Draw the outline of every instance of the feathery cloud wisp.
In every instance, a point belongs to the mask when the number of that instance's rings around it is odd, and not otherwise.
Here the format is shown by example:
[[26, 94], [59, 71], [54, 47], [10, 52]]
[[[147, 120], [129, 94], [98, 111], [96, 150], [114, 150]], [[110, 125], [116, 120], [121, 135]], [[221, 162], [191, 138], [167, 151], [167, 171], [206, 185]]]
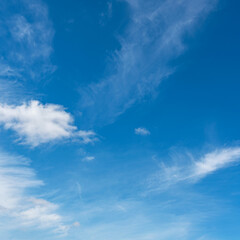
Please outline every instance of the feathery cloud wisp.
[[97, 140], [96, 135], [93, 131], [82, 131], [84, 130], [77, 131], [77, 127], [73, 125], [73, 119], [71, 115], [65, 111], [63, 107], [59, 105], [52, 104], [48, 104], [44, 105], [37, 101], [31, 101], [27, 104], [24, 104], [17, 106], [12, 105], [0, 104], [0, 122], [4, 127], [6, 129], [11, 129], [15, 131], [18, 135], [20, 141], [26, 144], [30, 145], [34, 147], [44, 143], [63, 139], [74, 138], [80, 139], [81, 142], [85, 144], [96, 141]]
[[56, 68], [50, 59], [53, 51], [52, 43], [54, 35], [54, 31], [52, 23], [49, 18], [48, 9], [47, 5], [40, 0], [2, 0], [0, 4], [0, 13], [1, 17], [0, 26], [0, 53], [1, 57], [0, 62], [0, 101], [3, 103], [15, 103], [28, 99], [32, 91], [28, 86], [27, 82], [34, 80], [34, 84], [39, 82], [35, 80], [41, 80], [41, 81], [54, 72]]
[[32, 0], [28, 1], [24, 0], [19, 0], [18, 2], [21, 6], [21, 8], [15, 8], [16, 2], [11, 0], [3, 0], [0, 11], [1, 15], [4, 20], [0, 22], [1, 31], [0, 35], [1, 37], [0, 44], [1, 42], [0, 53], [5, 57], [1, 59], [0, 64], [4, 64], [14, 69], [16, 73], [23, 78], [27, 76], [33, 79], [37, 76], [47, 74], [45, 73], [54, 71], [55, 67], [51, 64], [50, 57], [53, 50], [52, 44], [54, 33], [51, 21], [49, 19], [47, 6], [40, 0]]
[[232, 164], [237, 162], [240, 161], [240, 147], [236, 147], [234, 148], [228, 148], [218, 149], [212, 152], [205, 154], [200, 160], [195, 162], [194, 166], [192, 168], [192, 173], [193, 173], [192, 177], [194, 177], [198, 179], [202, 178], [209, 174], [213, 173], [219, 169], [227, 167]]
[[151, 0], [147, 1], [143, 0], [124, 0], [128, 3], [130, 10], [130, 22], [125, 33], [120, 39], [121, 49], [115, 53], [111, 66], [112, 71], [103, 79], [97, 83], [93, 83], [85, 89], [81, 89], [81, 105], [90, 116], [89, 118], [95, 123], [105, 124], [114, 121], [114, 119], [135, 103], [143, 98], [147, 95], [154, 93], [162, 80], [174, 71], [169, 62], [177, 57], [185, 51], [184, 39], [189, 32], [193, 31], [196, 26], [213, 8], [217, 0], [184, 0], [180, 1], [170, 0]]
[[[154, 185], [153, 189], [164, 189], [172, 185], [180, 183], [194, 183], [211, 174], [217, 171], [217, 170], [225, 168], [240, 162], [240, 147], [230, 147], [228, 148], [220, 148], [213, 151], [205, 154], [197, 160], [191, 156], [191, 159], [182, 163], [177, 162], [177, 158], [173, 160], [177, 163], [173, 165], [167, 165], [162, 163], [160, 171], [152, 177], [150, 179], [150, 189]], [[190, 156], [184, 156], [187, 158]]]

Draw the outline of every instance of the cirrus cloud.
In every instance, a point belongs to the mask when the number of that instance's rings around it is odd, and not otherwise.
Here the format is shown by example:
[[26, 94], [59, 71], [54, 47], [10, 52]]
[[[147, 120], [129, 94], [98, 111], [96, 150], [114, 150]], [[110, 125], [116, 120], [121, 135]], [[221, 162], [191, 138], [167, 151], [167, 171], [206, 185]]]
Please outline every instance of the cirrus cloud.
[[160, 190], [165, 189], [176, 184], [183, 183], [195, 183], [206, 177], [211, 174], [215, 173], [217, 171], [231, 166], [235, 164], [239, 164], [240, 160], [240, 147], [228, 147], [224, 148], [218, 148], [213, 151], [203, 154], [199, 159], [193, 156], [189, 153], [183, 156], [176, 153], [173, 157], [173, 161], [176, 163], [171, 165], [169, 164], [161, 163], [160, 170], [149, 179], [149, 185], [152, 190]]
[[110, 62], [109, 72], [104, 78], [97, 82], [91, 83], [87, 87], [80, 90], [81, 96], [80, 107], [89, 114], [89, 119], [96, 124], [107, 124], [112, 122], [120, 115], [136, 103], [142, 100], [147, 96], [156, 94], [156, 90], [162, 81], [174, 72], [174, 67], [171, 66], [170, 62], [182, 54], [186, 49], [185, 39], [188, 34], [194, 32], [195, 29], [202, 21], [215, 7], [217, 0], [183, 0], [179, 1], [173, 0], [148, 0], [124, 0], [128, 5], [130, 14], [128, 27], [125, 32], [119, 39], [120, 49], [115, 51]]

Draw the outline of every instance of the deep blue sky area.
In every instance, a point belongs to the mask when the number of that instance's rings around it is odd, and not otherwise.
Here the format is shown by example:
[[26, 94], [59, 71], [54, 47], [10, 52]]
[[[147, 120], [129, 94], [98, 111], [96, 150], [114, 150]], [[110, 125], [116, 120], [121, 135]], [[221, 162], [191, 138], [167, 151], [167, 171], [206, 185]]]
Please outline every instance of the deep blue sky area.
[[0, 239], [7, 240], [45, 240], [61, 239], [66, 240], [194, 240], [239, 240], [240, 186], [240, 93], [240, 27], [240, 2], [236, 0], [148, 0], [105, 0], [99, 1], [29, 0], [1, 0], [0, 5]]

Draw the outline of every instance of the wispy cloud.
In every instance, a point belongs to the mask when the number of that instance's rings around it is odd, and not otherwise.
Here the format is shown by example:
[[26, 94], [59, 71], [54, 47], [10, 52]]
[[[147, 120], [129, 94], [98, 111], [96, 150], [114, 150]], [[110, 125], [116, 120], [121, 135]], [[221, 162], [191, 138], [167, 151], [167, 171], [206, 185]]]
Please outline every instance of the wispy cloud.
[[105, 124], [114, 121], [115, 118], [138, 101], [146, 96], [155, 92], [161, 81], [172, 73], [173, 69], [169, 62], [183, 53], [186, 48], [184, 43], [184, 39], [188, 33], [192, 31], [214, 7], [216, 0], [181, 0], [183, 1], [167, 0], [162, 1], [156, 0], [147, 1], [143, 0], [124, 0], [128, 3], [130, 10], [130, 22], [124, 34], [120, 39], [121, 49], [114, 54], [109, 75], [97, 83], [93, 83], [86, 88], [81, 90], [81, 106], [85, 107], [90, 116], [89, 118], [101, 124]]
[[96, 141], [98, 141], [98, 137], [97, 139], [96, 134], [94, 131], [88, 130], [90, 131], [79, 130], [78, 132], [74, 133], [75, 136], [80, 138], [82, 143], [85, 144], [92, 143]]
[[195, 162], [195, 164], [192, 170], [193, 174], [193, 178], [195, 176], [197, 179], [202, 178], [209, 174], [213, 173], [219, 169], [227, 167], [239, 161], [240, 161], [240, 150], [239, 146], [234, 148], [228, 148], [218, 149], [210, 153], [205, 154], [199, 161]]
[[51, 55], [53, 51], [52, 43], [54, 34], [54, 29], [48, 15], [48, 7], [40, 0], [3, 0], [0, 4], [0, 13], [1, 17], [0, 24], [0, 53], [1, 57], [0, 62], [0, 101], [6, 103], [13, 103], [19, 101], [19, 99], [24, 100], [29, 98], [30, 92], [26, 83], [33, 80], [44, 80], [48, 76], [55, 71], [56, 67], [51, 63]]
[[109, 19], [112, 18], [113, 6], [112, 2], [110, 1], [109, 0], [106, 4], [106, 8], [105, 11], [101, 12], [100, 15], [100, 19], [99, 21], [100, 25], [104, 26]]
[[21, 156], [16, 156], [0, 151], [0, 217], [8, 217], [16, 222], [11, 228], [20, 228], [21, 226], [48, 229], [61, 234], [67, 234], [68, 226], [63, 223], [63, 217], [57, 213], [58, 205], [41, 198], [36, 198], [29, 193], [31, 189], [35, 189], [41, 187], [44, 183], [36, 177], [35, 171], [29, 167], [29, 161]]
[[195, 158], [189, 153], [183, 156], [177, 157], [179, 156], [175, 154], [173, 158], [174, 164], [168, 165], [161, 163], [160, 170], [149, 179], [149, 186], [154, 190], [161, 189], [165, 189], [173, 185], [180, 183], [195, 183], [205, 177], [221, 169], [231, 166], [240, 162], [240, 147], [231, 147], [227, 148], [219, 148], [211, 152], [205, 154], [199, 158]]
[[79, 139], [81, 143], [87, 144], [93, 142], [97, 140], [96, 135], [93, 131], [89, 131], [77, 130], [77, 127], [73, 125], [73, 119], [71, 115], [65, 111], [65, 110], [62, 106], [54, 104], [46, 104], [44, 105], [37, 101], [30, 101], [29, 103], [25, 103], [19, 106], [3, 104], [0, 104], [0, 122], [4, 127], [6, 129], [12, 129], [17, 133], [19, 137], [19, 141], [25, 144], [35, 147], [43, 143], [64, 139], [72, 138]]
[[[46, 5], [40, 0], [32, 0], [28, 1], [24, 0], [19, 0], [16, 2], [11, 0], [7, 1], [4, 0], [0, 11], [3, 20], [0, 22], [1, 32], [1, 42], [0, 52], [3, 57], [0, 63], [10, 66], [16, 72], [24, 78], [29, 76], [32, 80], [37, 77], [53, 71], [55, 67], [51, 64], [50, 57], [53, 50], [52, 47], [52, 43], [54, 32], [51, 22], [48, 17], [48, 10]], [[12, 7], [18, 3], [21, 7], [15, 8]]]
[[137, 128], [134, 130], [135, 134], [140, 135], [147, 136], [145, 135], [150, 135], [150, 131], [145, 128]]

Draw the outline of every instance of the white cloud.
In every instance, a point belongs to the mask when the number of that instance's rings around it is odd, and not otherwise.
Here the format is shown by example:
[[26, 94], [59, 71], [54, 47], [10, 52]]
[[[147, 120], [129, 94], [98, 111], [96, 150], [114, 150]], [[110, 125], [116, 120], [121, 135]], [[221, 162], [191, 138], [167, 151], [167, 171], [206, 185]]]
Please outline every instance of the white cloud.
[[192, 177], [201, 178], [218, 170], [219, 169], [227, 167], [232, 164], [237, 162], [240, 161], [240, 150], [239, 146], [234, 148], [230, 148], [218, 149], [213, 152], [204, 155], [200, 160], [195, 162], [195, 163], [191, 170], [193, 174]]
[[22, 143], [30, 145], [34, 147], [47, 142], [70, 138], [78, 138], [82, 143], [86, 144], [97, 140], [96, 135], [93, 131], [77, 131], [77, 127], [73, 125], [73, 119], [71, 115], [65, 111], [63, 107], [59, 105], [51, 104], [46, 104], [44, 105], [37, 101], [30, 101], [29, 103], [25, 103], [19, 106], [3, 104], [0, 104], [0, 122], [4, 127], [6, 129], [11, 129], [15, 131], [18, 135], [19, 139]]
[[170, 75], [174, 70], [169, 66], [169, 62], [177, 57], [184, 52], [185, 48], [184, 40], [189, 32], [193, 32], [195, 28], [212, 9], [215, 6], [216, 0], [184, 0], [180, 1], [172, 0], [165, 0], [161, 1], [157, 0], [124, 0], [128, 3], [130, 12], [130, 19], [129, 24], [125, 32], [119, 40], [122, 49], [115, 52], [110, 64], [111, 70], [107, 76], [98, 82], [90, 85], [85, 89], [81, 89], [81, 105], [89, 115], [89, 119], [95, 123], [100, 124], [105, 124], [114, 121], [116, 117], [124, 112], [135, 103], [141, 100], [147, 95], [156, 93], [158, 87], [162, 80]]
[[182, 156], [174, 155], [173, 160], [176, 163], [172, 165], [161, 164], [160, 171], [153, 175], [149, 180], [149, 185], [153, 190], [164, 189], [172, 185], [185, 182], [190, 183], [194, 183], [211, 174], [221, 169], [231, 166], [240, 162], [240, 147], [231, 147], [227, 148], [220, 148], [213, 151], [204, 155], [198, 159], [196, 159], [190, 154]]
[[35, 173], [32, 169], [27, 167], [27, 160], [23, 158], [9, 155], [4, 153], [0, 152], [0, 167], [1, 171], [0, 172], [0, 195], [1, 193], [0, 202], [0, 206], [5, 209], [13, 209], [21, 201], [23, 193], [24, 193], [25, 189], [33, 187], [38, 187], [44, 184], [42, 181], [36, 179]]
[[42, 186], [43, 182], [37, 178], [35, 173], [33, 169], [29, 167], [29, 161], [22, 157], [18, 156], [10, 155], [1, 151], [0, 152], [0, 212], [1, 217], [5, 216], [14, 219], [15, 223], [13, 228], [19, 228], [22, 226], [49, 229], [60, 234], [67, 234], [68, 226], [64, 225], [62, 216], [57, 213], [58, 205], [50, 202], [44, 199], [39, 199], [34, 197], [27, 193], [31, 189], [38, 188]]
[[90, 130], [91, 131], [85, 131], [81, 130], [77, 132], [76, 131], [76, 136], [81, 138], [81, 142], [85, 144], [91, 143], [97, 141], [98, 141], [98, 137], [97, 139], [96, 134], [95, 132]]
[[89, 162], [95, 160], [95, 157], [93, 156], [87, 156], [83, 158], [84, 163], [85, 162]]
[[135, 131], [135, 134], [140, 135], [147, 136], [145, 135], [150, 135], [150, 131], [145, 128], [137, 128], [133, 131]]

